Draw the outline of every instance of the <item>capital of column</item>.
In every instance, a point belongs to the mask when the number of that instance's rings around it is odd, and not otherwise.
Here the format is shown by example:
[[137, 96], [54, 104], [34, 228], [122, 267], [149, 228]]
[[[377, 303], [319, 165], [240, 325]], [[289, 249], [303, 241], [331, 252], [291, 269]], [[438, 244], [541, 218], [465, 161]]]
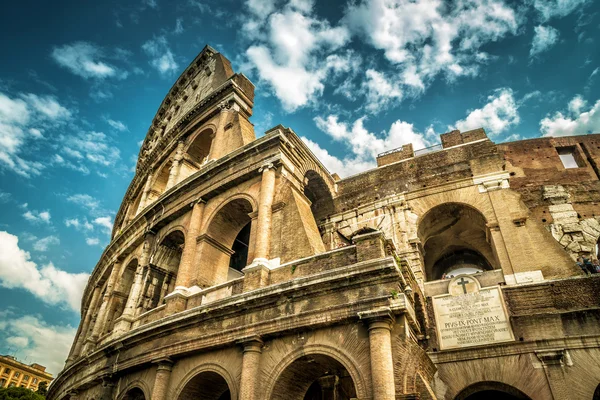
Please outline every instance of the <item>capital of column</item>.
[[161, 358], [153, 361], [154, 364], [157, 364], [157, 371], [161, 371], [162, 370], [167, 371], [171, 371], [174, 364], [173, 360], [167, 357], [163, 358]]
[[259, 336], [250, 336], [237, 340], [237, 343], [243, 346], [244, 353], [251, 352], [262, 353], [262, 349], [265, 344]]
[[270, 162], [263, 164], [258, 170], [261, 174], [264, 171], [275, 168], [275, 165], [271, 162]]
[[367, 322], [369, 331], [377, 329], [385, 329], [391, 331], [393, 323], [395, 319], [394, 315], [389, 307], [385, 307], [381, 309], [371, 310], [367, 311], [358, 313], [359, 318]]

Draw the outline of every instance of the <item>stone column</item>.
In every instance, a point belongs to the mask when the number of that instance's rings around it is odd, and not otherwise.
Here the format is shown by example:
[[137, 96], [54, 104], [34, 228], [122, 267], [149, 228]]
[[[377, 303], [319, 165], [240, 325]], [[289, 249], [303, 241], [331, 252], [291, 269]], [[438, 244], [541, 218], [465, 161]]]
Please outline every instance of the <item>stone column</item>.
[[117, 260], [114, 262], [111, 273], [108, 280], [106, 289], [104, 294], [102, 303], [99, 310], [90, 340], [96, 342], [101, 334], [106, 322], [106, 318], [108, 313], [108, 308], [109, 302], [113, 294], [114, 286], [119, 275], [120, 270], [121, 266], [121, 262]]
[[96, 309], [100, 294], [101, 294], [101, 289], [99, 285], [95, 286], [91, 301], [87, 309], [81, 326], [82, 326], [80, 333], [77, 339], [73, 353], [72, 358], [75, 359], [80, 355], [82, 347], [87, 337], [90, 322], [95, 309]]
[[142, 194], [138, 208], [136, 212], [136, 215], [142, 210], [145, 208], [147, 199], [149, 194], [151, 190], [151, 186], [152, 182], [153, 174], [151, 171], [148, 175]]
[[168, 182], [167, 182], [165, 190], [167, 190], [178, 183], [178, 179], [181, 165], [181, 160], [183, 159], [184, 143], [183, 141], [179, 141], [177, 146], [176, 153], [173, 159], [169, 174]]
[[391, 317], [383, 317], [373, 318], [369, 320], [369, 339], [370, 351], [371, 373], [373, 388], [373, 400], [395, 400], [394, 368], [392, 356], [391, 339], [391, 330], [392, 318]]
[[247, 338], [238, 342], [243, 346], [242, 372], [241, 376], [239, 400], [251, 400], [260, 399], [256, 392], [258, 385], [259, 367], [263, 344], [263, 341], [258, 337]]
[[150, 258], [150, 254], [154, 238], [154, 233], [150, 231], [146, 233], [141, 256], [135, 273], [134, 280], [123, 312], [117, 321], [114, 331], [118, 334], [121, 334], [129, 330], [132, 322], [135, 316], [136, 307], [142, 292], [143, 286], [144, 269], [148, 266]]
[[176, 288], [189, 288], [193, 283], [194, 261], [197, 245], [197, 240], [206, 202], [200, 199], [194, 203], [187, 231], [185, 238], [185, 242], [177, 274]]
[[270, 241], [271, 233], [272, 208], [275, 186], [275, 170], [272, 163], [268, 163], [261, 167], [259, 172], [262, 172], [262, 176], [259, 201], [257, 222], [256, 239], [254, 261], [267, 261], [269, 257]]
[[167, 358], [156, 361], [157, 369], [153, 388], [151, 398], [151, 400], [167, 400], [167, 392], [169, 384], [170, 377], [172, 369], [173, 363], [170, 359]]

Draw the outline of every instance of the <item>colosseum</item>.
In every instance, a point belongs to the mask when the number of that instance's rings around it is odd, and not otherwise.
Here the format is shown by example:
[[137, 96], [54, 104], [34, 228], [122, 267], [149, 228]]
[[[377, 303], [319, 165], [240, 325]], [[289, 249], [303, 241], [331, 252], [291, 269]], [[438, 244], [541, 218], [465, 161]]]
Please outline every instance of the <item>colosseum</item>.
[[278, 125], [257, 138], [251, 121], [255, 86], [242, 74], [234, 72], [225, 57], [207, 45], [179, 77], [160, 106], [140, 151], [136, 172], [116, 217], [112, 237], [91, 276], [82, 300], [81, 323], [64, 369], [49, 388], [50, 400], [204, 400], [495, 399], [600, 399], [600, 277], [597, 258], [600, 229], [600, 136], [548, 137], [495, 145], [482, 129], [444, 133], [439, 146], [415, 151], [410, 144], [377, 156], [377, 168], [343, 179], [329, 172], [292, 129]]

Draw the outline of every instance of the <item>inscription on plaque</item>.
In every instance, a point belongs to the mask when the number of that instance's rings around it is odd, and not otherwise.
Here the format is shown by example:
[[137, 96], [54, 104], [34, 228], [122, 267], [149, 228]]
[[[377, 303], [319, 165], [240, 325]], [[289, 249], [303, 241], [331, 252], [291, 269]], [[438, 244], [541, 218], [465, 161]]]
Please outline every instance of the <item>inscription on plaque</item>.
[[449, 284], [449, 294], [432, 297], [436, 323], [436, 329], [441, 350], [481, 345], [514, 340], [501, 292], [498, 286], [480, 288], [477, 280], [471, 277], [463, 276], [452, 279]]

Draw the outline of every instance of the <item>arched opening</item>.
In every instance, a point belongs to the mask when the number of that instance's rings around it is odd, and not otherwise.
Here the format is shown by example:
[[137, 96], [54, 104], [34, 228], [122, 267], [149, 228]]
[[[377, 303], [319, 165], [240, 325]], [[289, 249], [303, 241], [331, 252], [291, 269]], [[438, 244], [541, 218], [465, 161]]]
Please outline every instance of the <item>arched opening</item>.
[[600, 400], [600, 383], [596, 388], [594, 393], [593, 398], [592, 400]]
[[332, 196], [328, 186], [320, 175], [314, 171], [310, 170], [306, 172], [304, 179], [304, 195], [311, 201], [311, 210], [317, 224], [328, 216], [334, 213], [334, 205]]
[[499, 382], [487, 381], [489, 382], [479, 382], [469, 386], [461, 391], [455, 398], [455, 400], [531, 400], [527, 395], [512, 386]]
[[271, 395], [271, 400], [325, 400], [329, 399], [348, 400], [357, 397], [355, 384], [347, 369], [338, 361], [328, 355], [314, 354], [300, 357], [291, 363], [281, 374], [277, 379]]
[[251, 222], [248, 222], [240, 231], [236, 237], [232, 246], [233, 255], [231, 255], [229, 267], [237, 271], [241, 271], [247, 264], [248, 260], [248, 254], [250, 238]]
[[204, 285], [212, 286], [241, 276], [241, 270], [246, 266], [250, 259], [252, 250], [251, 245], [252, 240], [251, 236], [252, 226], [249, 214], [253, 212], [251, 203], [245, 199], [235, 199], [219, 209], [209, 224], [206, 234], [200, 237], [201, 255], [202, 269], [206, 276], [199, 277]]
[[231, 400], [231, 395], [229, 387], [225, 379], [218, 373], [210, 371], [206, 371], [197, 375], [187, 383], [179, 395], [178, 400]]
[[169, 161], [165, 163], [154, 178], [151, 190], [148, 196], [147, 204], [149, 204], [158, 198], [166, 189], [169, 178], [172, 163], [169, 159]]
[[143, 391], [139, 388], [135, 387], [127, 391], [124, 396], [121, 397], [121, 400], [145, 400], [145, 396]]
[[421, 240], [426, 279], [429, 281], [452, 277], [462, 274], [472, 274], [497, 268], [497, 264], [492, 247], [488, 239], [486, 221], [482, 214], [476, 210], [466, 205], [455, 203], [447, 203], [435, 207], [426, 214], [419, 224], [418, 235]]
[[125, 308], [127, 300], [129, 296], [134, 279], [136, 270], [138, 266], [138, 259], [134, 259], [129, 262], [115, 285], [107, 319], [107, 333], [113, 330], [115, 322], [122, 314]]
[[156, 248], [150, 259], [150, 263], [145, 275], [142, 288], [143, 292], [142, 301], [140, 305], [142, 308], [141, 312], [150, 310], [162, 304], [166, 295], [174, 290], [176, 278], [183, 250], [185, 239], [183, 232], [179, 230], [176, 230], [171, 232], [162, 239]]
[[187, 153], [191, 162], [195, 163], [198, 167], [206, 163], [209, 159], [213, 138], [213, 133], [211, 129], [206, 129], [196, 136], [188, 148]]

